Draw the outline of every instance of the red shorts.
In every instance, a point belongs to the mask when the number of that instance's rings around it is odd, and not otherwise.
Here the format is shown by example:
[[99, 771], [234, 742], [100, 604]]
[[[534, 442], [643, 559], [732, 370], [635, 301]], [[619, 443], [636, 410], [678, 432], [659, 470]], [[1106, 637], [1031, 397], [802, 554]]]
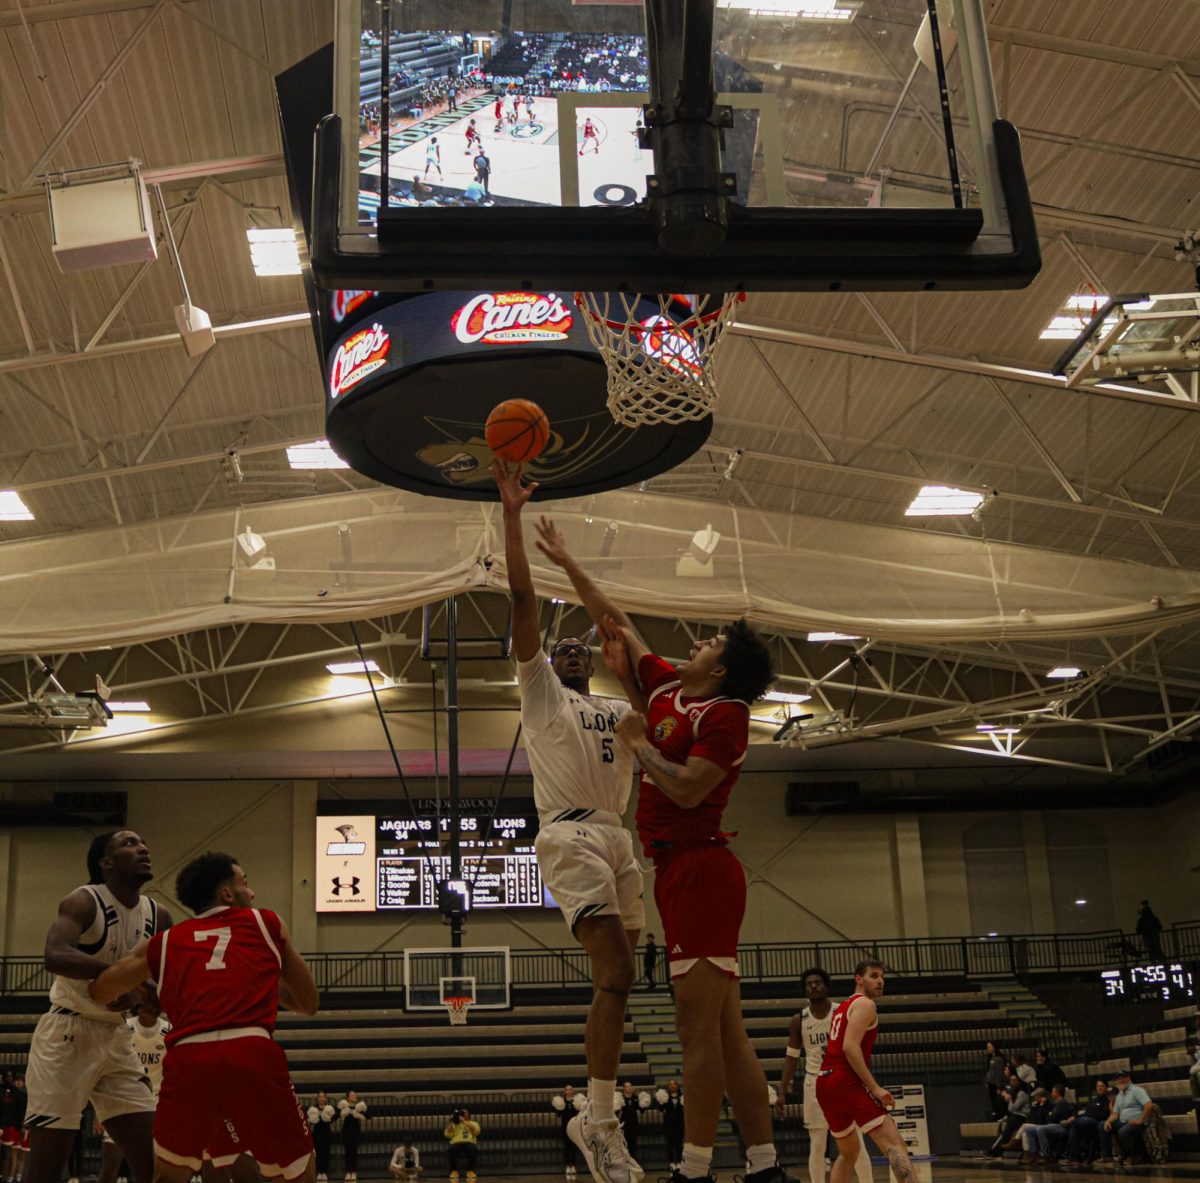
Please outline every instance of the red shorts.
[[737, 951], [741, 925], [746, 905], [746, 880], [740, 861], [725, 847], [713, 844], [665, 852], [655, 857], [655, 899], [664, 927], [665, 940], [672, 977], [684, 976], [699, 959], [707, 959], [734, 978], [738, 976]]
[[0, 1145], [16, 1149], [29, 1150], [29, 1144], [27, 1132], [23, 1129], [12, 1126], [6, 1126], [0, 1133]]
[[207, 1157], [218, 1167], [230, 1165], [242, 1152], [253, 1155], [263, 1176], [294, 1179], [303, 1173], [312, 1152], [310, 1127], [291, 1086], [285, 1052], [272, 1039], [250, 1036], [235, 1039], [178, 1044], [163, 1059], [163, 1078], [154, 1125], [155, 1154], [163, 1162], [200, 1171], [202, 1159]]
[[828, 1075], [818, 1075], [816, 1085], [816, 1097], [834, 1138], [844, 1137], [856, 1128], [863, 1132], [868, 1132], [881, 1124], [888, 1115], [857, 1077], [853, 1075], [843, 1075], [835, 1070]]

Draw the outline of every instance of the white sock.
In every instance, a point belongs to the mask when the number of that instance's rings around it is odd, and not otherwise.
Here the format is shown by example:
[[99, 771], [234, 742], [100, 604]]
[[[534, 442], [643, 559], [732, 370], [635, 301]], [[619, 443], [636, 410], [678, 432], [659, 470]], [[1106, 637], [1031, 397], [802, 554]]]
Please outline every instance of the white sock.
[[713, 1153], [713, 1147], [700, 1147], [685, 1142], [680, 1166], [681, 1174], [690, 1179], [706, 1178], [709, 1174]]
[[825, 1153], [828, 1134], [828, 1128], [809, 1129], [810, 1147], [808, 1165], [811, 1183], [825, 1183], [826, 1171]]
[[778, 1161], [777, 1151], [773, 1143], [767, 1143], [747, 1147], [747, 1173], [751, 1174], [774, 1167]]
[[616, 1087], [616, 1080], [601, 1080], [590, 1077], [588, 1089], [588, 1105], [591, 1111], [590, 1117], [594, 1121], [615, 1120], [614, 1103], [614, 1095]]
[[860, 1130], [858, 1135], [860, 1144], [859, 1156], [855, 1164], [855, 1171], [859, 1183], [872, 1183], [872, 1165], [870, 1155]]

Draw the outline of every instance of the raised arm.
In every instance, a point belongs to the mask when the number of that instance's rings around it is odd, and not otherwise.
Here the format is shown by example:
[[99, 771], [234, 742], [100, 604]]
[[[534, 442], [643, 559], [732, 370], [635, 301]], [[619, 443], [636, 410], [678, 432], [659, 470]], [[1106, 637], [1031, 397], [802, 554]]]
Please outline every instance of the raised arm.
[[632, 630], [622, 629], [612, 616], [606, 616], [599, 626], [602, 658], [607, 668], [619, 679], [633, 711], [645, 713], [647, 706], [647, 701], [630, 659], [630, 638], [636, 636]]
[[503, 510], [506, 568], [512, 600], [514, 650], [518, 661], [527, 662], [541, 652], [538, 603], [534, 589], [523, 536], [521, 510], [537, 487], [536, 483], [522, 485], [520, 467], [497, 459], [490, 468], [500, 492]]
[[553, 563], [563, 569], [597, 628], [602, 628], [606, 618], [611, 617], [622, 630], [627, 630], [630, 663], [635, 672], [642, 656], [650, 650], [637, 632], [627, 614], [604, 593], [584, 571], [566, 548], [564, 536], [551, 519], [543, 515], [536, 524], [538, 549]]

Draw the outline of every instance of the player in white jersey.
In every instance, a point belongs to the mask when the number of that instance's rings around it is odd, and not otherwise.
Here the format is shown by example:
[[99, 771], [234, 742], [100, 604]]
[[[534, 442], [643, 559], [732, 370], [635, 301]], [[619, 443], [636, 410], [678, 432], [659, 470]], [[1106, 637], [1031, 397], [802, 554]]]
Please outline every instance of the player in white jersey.
[[[134, 1052], [149, 1082], [152, 1093], [157, 1098], [161, 1087], [163, 1064], [166, 1048], [164, 1037], [170, 1026], [155, 1003], [145, 1002], [135, 1007], [133, 1013], [125, 1019], [132, 1034]], [[105, 1129], [101, 1147], [101, 1167], [96, 1183], [113, 1183], [123, 1177], [119, 1170], [124, 1156]]]
[[141, 999], [129, 994], [106, 1006], [93, 1001], [87, 993], [88, 982], [157, 931], [170, 927], [170, 914], [140, 892], [153, 875], [148, 849], [138, 834], [128, 829], [98, 836], [87, 851], [89, 882], [62, 899], [46, 940], [44, 964], [54, 976], [50, 991], [51, 1010], [38, 1021], [29, 1053], [27, 1081], [30, 1152], [24, 1183], [59, 1183], [79, 1127], [80, 1116], [88, 1100], [129, 1163], [134, 1183], [151, 1183], [153, 1172], [152, 1133], [155, 1099], [122, 1015]]
[[[804, 971], [801, 982], [809, 1006], [792, 1017], [789, 1027], [788, 1043], [776, 1109], [777, 1114], [782, 1120], [797, 1064], [804, 1059], [803, 1120], [809, 1135], [809, 1164], [810, 1183], [825, 1183], [826, 1167], [825, 1157], [829, 1128], [816, 1096], [816, 1085], [829, 1036], [833, 1005], [829, 998], [830, 979], [826, 971], [818, 966]], [[871, 1160], [863, 1145], [855, 1164], [855, 1171], [859, 1183], [871, 1183]]]
[[[519, 467], [497, 460], [492, 469], [503, 501], [507, 572], [513, 605], [512, 631], [521, 697], [521, 719], [540, 824], [535, 848], [542, 877], [591, 961], [594, 993], [585, 1037], [589, 1079], [587, 1108], [569, 1122], [567, 1134], [580, 1148], [597, 1183], [638, 1183], [644, 1172], [629, 1153], [613, 1106], [627, 1001], [634, 979], [633, 950], [644, 922], [643, 873], [622, 818], [632, 787], [632, 758], [614, 734], [618, 719], [630, 709], [627, 703], [590, 694], [593, 667], [590, 647], [577, 637], [558, 638], [547, 661], [541, 643], [538, 606], [524, 544], [520, 513], [537, 484], [523, 485]], [[629, 625], [627, 618], [608, 626], [615, 638], [617, 624]], [[612, 645], [606, 642], [606, 653], [616, 661]]]

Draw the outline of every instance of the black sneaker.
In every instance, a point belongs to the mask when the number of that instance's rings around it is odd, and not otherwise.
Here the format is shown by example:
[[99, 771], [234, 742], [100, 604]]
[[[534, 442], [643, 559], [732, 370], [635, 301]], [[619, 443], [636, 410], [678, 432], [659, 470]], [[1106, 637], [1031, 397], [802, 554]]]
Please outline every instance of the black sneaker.
[[748, 1173], [741, 1177], [745, 1183], [803, 1183], [800, 1179], [789, 1175], [783, 1165], [777, 1162], [774, 1166], [752, 1173]]
[[[701, 1177], [689, 1177], [683, 1174], [682, 1170], [677, 1168], [672, 1171], [669, 1181], [664, 1181], [667, 1183], [716, 1183], [716, 1176], [711, 1174]], [[664, 1183], [661, 1179], [659, 1183]]]

